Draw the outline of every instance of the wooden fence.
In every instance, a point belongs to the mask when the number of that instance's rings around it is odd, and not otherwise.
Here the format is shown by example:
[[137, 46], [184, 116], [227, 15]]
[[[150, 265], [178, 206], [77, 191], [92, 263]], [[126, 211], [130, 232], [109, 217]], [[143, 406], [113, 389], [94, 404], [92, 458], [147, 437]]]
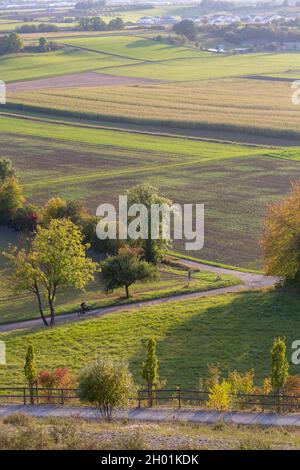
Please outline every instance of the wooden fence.
[[[186, 389], [176, 388], [177, 389], [142, 390], [138, 391], [138, 407], [147, 406], [156, 406], [171, 405], [178, 408], [185, 407], [190, 407], [207, 408], [207, 404], [209, 396], [208, 391], [203, 391], [195, 389]], [[230, 400], [230, 404], [229, 408], [232, 410], [259, 410], [263, 412], [267, 411], [290, 412], [300, 411], [300, 395], [291, 396], [282, 394], [278, 395], [252, 394], [243, 394], [229, 394]]]
[[[72, 405], [80, 403], [76, 389], [72, 388], [43, 388], [35, 387], [31, 388], [25, 387], [2, 387], [0, 390], [0, 405], [9, 404], [37, 405], [41, 404]], [[202, 408], [207, 408], [207, 403], [209, 396], [208, 392], [195, 389], [188, 389], [177, 388], [173, 389], [139, 390], [136, 396], [130, 399], [131, 406], [145, 407], [154, 406], [152, 407], [170, 406], [180, 408], [185, 407]], [[230, 394], [230, 410], [259, 410], [263, 412], [267, 411], [288, 412], [300, 411], [300, 395], [294, 396], [285, 395], [239, 394]]]
[[64, 405], [67, 403], [72, 404], [79, 401], [76, 389], [66, 388], [43, 388], [35, 387], [31, 388], [27, 387], [2, 387], [0, 390], [0, 404], [25, 404], [23, 405], [32, 404], [57, 404]]

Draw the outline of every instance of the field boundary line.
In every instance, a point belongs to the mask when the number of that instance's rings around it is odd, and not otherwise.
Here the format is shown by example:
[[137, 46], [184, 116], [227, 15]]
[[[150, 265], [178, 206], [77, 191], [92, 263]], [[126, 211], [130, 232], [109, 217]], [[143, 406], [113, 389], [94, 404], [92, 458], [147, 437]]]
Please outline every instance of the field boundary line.
[[[52, 114], [53, 118], [30, 114], [26, 114], [17, 110], [18, 112], [0, 111], [0, 115], [7, 117], [28, 120], [32, 120], [51, 124], [58, 124], [66, 126], [95, 129], [108, 130], [132, 134], [153, 136], [180, 139], [184, 139], [193, 141], [217, 143], [227, 145], [233, 145], [257, 148], [260, 149], [280, 149], [282, 146], [262, 144], [230, 140], [225, 140], [209, 137], [201, 137], [182, 134], [177, 134], [170, 132], [149, 131], [145, 130], [124, 128], [124, 127], [107, 126], [99, 124], [91, 124], [83, 122], [79, 122], [74, 120], [71, 121], [56, 119], [55, 116], [63, 117], [64, 116], [54, 112]], [[202, 131], [207, 130], [213, 130], [214, 126], [213, 123], [210, 128], [202, 129]], [[176, 127], [169, 127], [173, 129], [183, 130], [184, 128]], [[43, 112], [43, 108], [36, 107], [37, 111]], [[66, 116], [64, 117], [72, 119], [73, 116]], [[272, 136], [260, 136], [263, 137], [268, 137], [272, 138]], [[15, 109], [12, 105], [10, 109]], [[107, 121], [114, 123], [113, 119], [112, 121]], [[75, 115], [73, 119], [76, 119]], [[136, 125], [140, 125], [137, 122]], [[200, 127], [199, 130], [201, 132]]]
[[99, 54], [130, 60], [140, 62], [134, 65], [140, 65], [139, 63], [145, 64], [146, 63], [156, 63], [156, 61], [153, 61], [145, 59], [140, 59], [131, 57], [124, 55], [114, 53], [105, 51], [92, 49], [85, 47], [64, 43], [59, 43], [64, 46], [94, 53]]

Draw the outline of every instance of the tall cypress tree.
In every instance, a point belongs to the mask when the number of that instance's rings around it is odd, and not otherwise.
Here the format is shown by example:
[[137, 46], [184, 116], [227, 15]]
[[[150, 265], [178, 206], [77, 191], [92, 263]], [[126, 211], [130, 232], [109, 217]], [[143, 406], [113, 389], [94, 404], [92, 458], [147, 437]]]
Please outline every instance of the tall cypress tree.
[[271, 384], [273, 389], [277, 396], [277, 410], [280, 411], [280, 393], [286, 383], [288, 376], [289, 364], [286, 355], [286, 343], [284, 338], [277, 337], [274, 341], [273, 346], [271, 350]]
[[143, 368], [142, 375], [143, 378], [147, 384], [149, 395], [148, 393], [148, 398], [149, 406], [152, 406], [153, 402], [152, 392], [154, 386], [158, 385], [159, 373], [159, 365], [156, 350], [156, 341], [152, 338], [150, 338], [147, 343], [146, 350], [146, 359], [143, 364]]
[[32, 344], [29, 344], [27, 351], [25, 362], [24, 370], [25, 376], [29, 384], [30, 392], [30, 403], [34, 405], [33, 390], [33, 386], [37, 378], [38, 372], [35, 360], [35, 355], [34, 348]]

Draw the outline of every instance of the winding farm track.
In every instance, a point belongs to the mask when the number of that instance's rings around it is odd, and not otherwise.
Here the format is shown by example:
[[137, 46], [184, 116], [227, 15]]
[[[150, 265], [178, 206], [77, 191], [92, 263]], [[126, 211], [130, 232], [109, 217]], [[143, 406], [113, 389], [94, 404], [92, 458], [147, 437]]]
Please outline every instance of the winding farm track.
[[[194, 299], [210, 296], [244, 291], [254, 289], [260, 289], [274, 286], [278, 279], [274, 277], [268, 277], [257, 273], [243, 272], [225, 268], [208, 265], [198, 262], [185, 259], [181, 261], [185, 266], [202, 271], [208, 271], [213, 272], [219, 275], [228, 274], [237, 277], [242, 282], [238, 285], [192, 293], [181, 294], [149, 301], [145, 301], [114, 306], [95, 310], [90, 312], [86, 318], [97, 318], [110, 313], [121, 313], [130, 310], [167, 303], [171, 303], [175, 301]], [[0, 325], [0, 333], [3, 333], [16, 330], [39, 328], [42, 326], [40, 319], [25, 321]], [[78, 321], [84, 321], [85, 318], [78, 318], [78, 313], [71, 313], [56, 316], [56, 325], [61, 324]]]

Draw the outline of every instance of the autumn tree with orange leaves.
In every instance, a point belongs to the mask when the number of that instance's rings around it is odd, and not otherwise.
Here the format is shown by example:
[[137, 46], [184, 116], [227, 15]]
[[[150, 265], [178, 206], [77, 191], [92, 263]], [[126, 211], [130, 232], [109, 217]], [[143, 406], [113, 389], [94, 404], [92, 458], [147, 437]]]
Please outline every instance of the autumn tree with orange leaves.
[[271, 275], [280, 276], [286, 281], [300, 282], [300, 181], [294, 181], [290, 191], [282, 200], [271, 205], [268, 209], [265, 221], [265, 229], [261, 244], [264, 256], [264, 267], [266, 274]]

